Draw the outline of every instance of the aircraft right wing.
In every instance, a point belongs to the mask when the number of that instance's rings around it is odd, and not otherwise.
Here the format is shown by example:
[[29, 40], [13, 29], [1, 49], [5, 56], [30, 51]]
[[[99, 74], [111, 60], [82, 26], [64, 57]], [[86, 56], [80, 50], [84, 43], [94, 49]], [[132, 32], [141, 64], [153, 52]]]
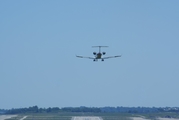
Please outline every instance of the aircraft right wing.
[[90, 57], [78, 56], [76, 54], [76, 57], [81, 58], [86, 58], [90, 59], [94, 59], [96, 58]]
[[103, 59], [107, 59], [112, 58], [121, 57], [121, 55], [116, 55], [118, 56], [115, 56], [103, 57]]

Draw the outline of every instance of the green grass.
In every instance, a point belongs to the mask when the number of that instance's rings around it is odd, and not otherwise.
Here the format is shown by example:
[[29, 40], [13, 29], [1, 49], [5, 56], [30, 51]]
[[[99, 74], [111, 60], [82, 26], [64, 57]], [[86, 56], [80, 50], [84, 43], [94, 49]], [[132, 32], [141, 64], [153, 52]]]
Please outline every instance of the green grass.
[[156, 120], [156, 118], [160, 117], [165, 118], [169, 116], [172, 118], [179, 118], [179, 113], [171, 112], [163, 112], [161, 113], [155, 113], [141, 114], [144, 116], [148, 119], [155, 120]]

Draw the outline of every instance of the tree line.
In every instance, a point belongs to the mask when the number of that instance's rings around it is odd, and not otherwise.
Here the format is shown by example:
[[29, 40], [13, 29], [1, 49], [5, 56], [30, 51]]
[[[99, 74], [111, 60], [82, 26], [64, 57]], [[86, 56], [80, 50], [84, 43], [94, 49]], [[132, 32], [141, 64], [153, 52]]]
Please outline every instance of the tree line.
[[165, 107], [161, 108], [151, 107], [119, 107], [99, 107], [101, 108], [93, 107], [83, 107], [85, 106], [79, 107], [67, 107], [61, 108], [57, 107], [41, 108], [37, 107], [39, 106], [31, 106], [33, 107], [25, 108], [14, 108], [7, 110], [4, 109], [0, 109], [0, 114], [13, 114], [36, 113], [51, 113], [68, 112], [85, 112], [98, 113], [102, 112], [102, 113], [106, 112], [107, 113], [147, 113], [164, 112], [179, 112], [179, 107]]
[[56, 107], [42, 108], [38, 108], [38, 106], [32, 106], [34, 107], [24, 108], [19, 108], [13, 109], [15, 108], [8, 110], [5, 111], [3, 110], [5, 114], [14, 114], [29, 113], [52, 113], [67, 112], [92, 112], [94, 113], [101, 112], [100, 108], [92, 107], [66, 107], [62, 108]]

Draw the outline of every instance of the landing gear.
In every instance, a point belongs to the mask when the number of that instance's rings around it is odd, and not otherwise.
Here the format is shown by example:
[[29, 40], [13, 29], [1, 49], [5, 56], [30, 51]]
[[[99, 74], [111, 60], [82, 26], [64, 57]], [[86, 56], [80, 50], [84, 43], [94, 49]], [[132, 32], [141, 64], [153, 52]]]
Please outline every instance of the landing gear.
[[93, 59], [93, 61], [98, 61], [98, 59]]

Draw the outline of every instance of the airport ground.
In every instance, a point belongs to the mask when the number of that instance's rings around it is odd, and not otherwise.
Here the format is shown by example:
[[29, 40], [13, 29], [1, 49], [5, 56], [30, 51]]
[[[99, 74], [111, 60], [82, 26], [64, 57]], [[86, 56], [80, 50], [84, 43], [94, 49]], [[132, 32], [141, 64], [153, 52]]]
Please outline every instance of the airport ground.
[[27, 114], [9, 115], [0, 115], [0, 120], [179, 120], [179, 113], [158, 113], [142, 114], [138, 114], [120, 113], [38, 113], [34, 114], [34, 113], [32, 114]]

